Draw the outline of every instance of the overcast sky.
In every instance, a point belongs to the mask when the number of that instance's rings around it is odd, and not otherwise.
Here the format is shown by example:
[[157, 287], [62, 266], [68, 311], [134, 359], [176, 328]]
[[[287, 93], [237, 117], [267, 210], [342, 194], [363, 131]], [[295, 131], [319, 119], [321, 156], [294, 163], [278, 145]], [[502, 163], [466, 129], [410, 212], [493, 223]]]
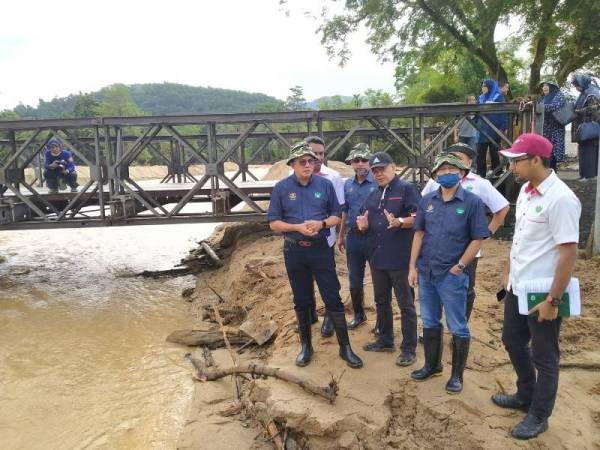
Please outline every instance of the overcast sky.
[[284, 100], [291, 86], [301, 85], [308, 100], [327, 95], [351, 95], [372, 88], [394, 92], [393, 64], [382, 65], [371, 55], [362, 35], [355, 38], [352, 44], [353, 55], [347, 67], [340, 68], [335, 61], [329, 60], [316, 32], [317, 20], [305, 16], [297, 7], [318, 12], [321, 2], [317, 0], [292, 1], [292, 13], [287, 17], [277, 0], [169, 0], [104, 0], [100, 2], [64, 0], [2, 1], [2, 25], [0, 29], [0, 109], [12, 108], [20, 102], [37, 106], [39, 97], [45, 100], [80, 92], [89, 92], [114, 83], [147, 83], [164, 81], [265, 93]]

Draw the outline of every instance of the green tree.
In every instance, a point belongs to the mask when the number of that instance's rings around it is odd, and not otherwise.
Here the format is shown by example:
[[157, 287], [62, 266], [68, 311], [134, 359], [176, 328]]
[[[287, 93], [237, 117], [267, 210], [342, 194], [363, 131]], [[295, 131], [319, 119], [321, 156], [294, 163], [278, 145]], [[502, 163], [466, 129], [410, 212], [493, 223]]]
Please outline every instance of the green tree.
[[324, 23], [320, 28], [323, 43], [331, 57], [338, 57], [341, 63], [346, 63], [350, 53], [346, 38], [363, 24], [369, 31], [368, 41], [373, 52], [384, 58], [391, 58], [408, 73], [414, 72], [426, 62], [436, 61], [441, 53], [447, 49], [464, 50], [481, 61], [491, 76], [502, 82], [510, 79], [508, 70], [494, 38], [496, 29], [499, 24], [523, 23], [516, 35], [521, 42], [528, 43], [532, 59], [529, 69], [529, 91], [533, 92], [537, 86], [542, 72], [554, 73], [559, 83], [563, 83], [571, 71], [587, 66], [597, 68], [600, 64], [597, 59], [600, 54], [600, 29], [597, 25], [597, 20], [600, 15], [600, 2], [595, 0], [355, 0], [346, 0], [344, 13], [330, 17], [324, 12]]
[[96, 99], [95, 95], [90, 93], [88, 94], [80, 94], [76, 97], [73, 112], [73, 117], [80, 118], [87, 118], [94, 117], [98, 116], [100, 103]]
[[101, 90], [99, 94], [101, 101], [97, 108], [99, 116], [139, 116], [144, 115], [142, 111], [136, 104], [131, 97], [128, 86], [121, 84], [114, 84]]
[[286, 110], [291, 111], [299, 111], [307, 109], [306, 99], [304, 98], [303, 89], [302, 87], [298, 85], [290, 88], [290, 93], [285, 101], [285, 106]]

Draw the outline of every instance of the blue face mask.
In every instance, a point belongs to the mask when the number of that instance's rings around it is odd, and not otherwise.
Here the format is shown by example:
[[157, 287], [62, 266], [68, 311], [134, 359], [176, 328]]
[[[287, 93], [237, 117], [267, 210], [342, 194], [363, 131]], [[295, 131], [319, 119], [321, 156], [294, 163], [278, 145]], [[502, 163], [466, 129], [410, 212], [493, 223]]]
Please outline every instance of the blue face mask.
[[446, 188], [451, 188], [455, 186], [460, 180], [460, 175], [456, 173], [447, 173], [437, 177], [436, 181], [442, 186]]

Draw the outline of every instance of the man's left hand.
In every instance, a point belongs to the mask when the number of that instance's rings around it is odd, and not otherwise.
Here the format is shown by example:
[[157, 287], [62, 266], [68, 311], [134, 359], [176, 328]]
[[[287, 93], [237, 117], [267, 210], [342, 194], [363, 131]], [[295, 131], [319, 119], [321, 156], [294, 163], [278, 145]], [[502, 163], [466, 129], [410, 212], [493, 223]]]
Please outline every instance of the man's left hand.
[[322, 226], [322, 222], [317, 220], [308, 220], [304, 222], [305, 226], [315, 232], [319, 232], [323, 227]]
[[392, 214], [390, 213], [385, 209], [384, 208], [384, 213], [388, 221], [389, 225], [388, 224], [388, 229], [393, 228], [398, 228], [402, 226], [402, 225], [401, 221]]
[[530, 315], [537, 311], [538, 313], [538, 322], [541, 322], [545, 320], [550, 321], [555, 320], [558, 316], [558, 307], [552, 306], [548, 301], [549, 295], [545, 301], [541, 302], [532, 308], [528, 313]]
[[450, 272], [455, 275], [459, 275], [465, 272], [458, 267], [458, 265], [455, 265], [451, 267]]

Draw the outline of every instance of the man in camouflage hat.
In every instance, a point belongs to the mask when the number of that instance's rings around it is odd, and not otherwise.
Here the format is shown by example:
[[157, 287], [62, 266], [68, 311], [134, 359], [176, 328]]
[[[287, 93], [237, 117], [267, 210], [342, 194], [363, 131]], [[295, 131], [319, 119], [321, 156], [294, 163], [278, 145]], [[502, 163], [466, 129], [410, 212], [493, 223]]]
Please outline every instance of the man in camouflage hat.
[[311, 336], [312, 315], [313, 277], [316, 282], [333, 324], [340, 348], [339, 355], [352, 368], [362, 367], [362, 361], [352, 350], [349, 340], [343, 304], [340, 295], [340, 284], [337, 277], [334, 254], [334, 249], [328, 245], [327, 238], [331, 229], [340, 223], [341, 209], [332, 183], [324, 177], [312, 175], [316, 157], [309, 144], [302, 142], [292, 146], [287, 163], [293, 168], [293, 173], [276, 184], [272, 192], [268, 213], [268, 219], [271, 230], [284, 234], [284, 262], [293, 294], [294, 309], [296, 313], [301, 344], [301, 350], [296, 359], [296, 365], [303, 366], [309, 364], [313, 351]]
[[364, 277], [366, 264], [369, 258], [367, 234], [360, 231], [357, 226], [356, 219], [360, 213], [368, 196], [377, 186], [369, 169], [368, 162], [371, 155], [368, 144], [360, 142], [353, 147], [345, 161], [354, 169], [355, 176], [347, 179], [344, 184], [344, 191], [345, 203], [342, 207], [342, 219], [339, 234], [337, 241], [338, 248], [342, 253], [346, 252], [351, 299], [354, 313], [354, 317], [348, 324], [348, 328], [353, 329], [367, 321], [363, 306], [364, 294]]
[[446, 391], [451, 394], [461, 392], [463, 388], [463, 375], [469, 350], [470, 336], [466, 315], [469, 278], [463, 271], [473, 260], [480, 249], [483, 239], [489, 238], [489, 233], [484, 204], [478, 196], [462, 188], [460, 181], [470, 170], [454, 153], [442, 153], [435, 161], [432, 173], [440, 187], [422, 198], [419, 204], [414, 226], [415, 232], [410, 259], [409, 282], [412, 287], [419, 287], [420, 312], [423, 323], [423, 337], [425, 360], [424, 367], [411, 373], [411, 377], [418, 382], [442, 374], [443, 327], [441, 323], [442, 307], [445, 311], [447, 325], [453, 335], [452, 374], [446, 385]]

